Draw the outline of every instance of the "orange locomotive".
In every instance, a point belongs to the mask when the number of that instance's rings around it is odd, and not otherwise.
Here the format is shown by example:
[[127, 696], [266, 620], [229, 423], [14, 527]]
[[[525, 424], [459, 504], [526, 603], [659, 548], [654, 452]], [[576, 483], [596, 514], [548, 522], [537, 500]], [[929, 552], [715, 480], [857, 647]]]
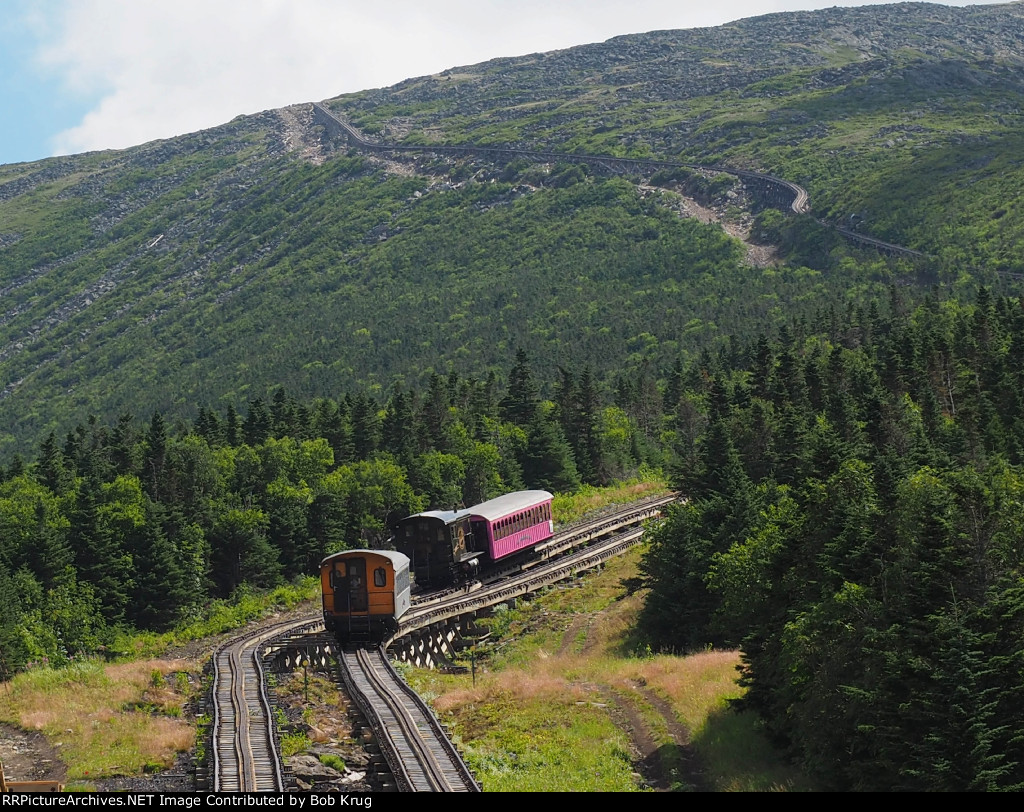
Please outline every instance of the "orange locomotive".
[[398, 620], [409, 610], [411, 603], [410, 561], [404, 554], [387, 550], [356, 549], [337, 553], [324, 559], [321, 564], [321, 577], [325, 628], [334, 635], [342, 645], [379, 643], [391, 637], [398, 630]]

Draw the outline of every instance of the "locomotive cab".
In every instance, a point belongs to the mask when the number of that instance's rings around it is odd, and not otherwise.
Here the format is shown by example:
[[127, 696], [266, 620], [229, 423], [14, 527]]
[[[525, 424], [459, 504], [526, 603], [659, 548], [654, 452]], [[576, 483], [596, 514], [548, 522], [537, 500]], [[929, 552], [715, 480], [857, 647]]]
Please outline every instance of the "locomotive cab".
[[398, 621], [411, 606], [411, 591], [409, 559], [401, 553], [383, 550], [348, 550], [325, 558], [321, 564], [321, 576], [325, 627], [343, 644], [367, 644], [378, 643], [393, 635], [398, 630]]
[[397, 549], [409, 557], [417, 586], [422, 589], [434, 589], [449, 586], [477, 569], [474, 563], [481, 553], [475, 548], [473, 529], [469, 519], [469, 510], [456, 511], [427, 511], [404, 518], [392, 527], [393, 539]]

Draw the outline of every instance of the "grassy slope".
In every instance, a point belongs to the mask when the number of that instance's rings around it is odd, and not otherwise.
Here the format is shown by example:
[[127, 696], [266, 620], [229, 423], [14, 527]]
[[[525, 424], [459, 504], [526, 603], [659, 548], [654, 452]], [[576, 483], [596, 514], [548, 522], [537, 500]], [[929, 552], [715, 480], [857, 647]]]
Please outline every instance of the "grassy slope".
[[[90, 414], [115, 415], [126, 409], [144, 415], [154, 408], [188, 414], [202, 403], [245, 402], [278, 381], [302, 397], [339, 392], [359, 385], [382, 389], [395, 379], [413, 381], [450, 363], [464, 371], [504, 370], [518, 345], [554, 365], [592, 363], [598, 371], [620, 370], [647, 358], [668, 365], [676, 355], [756, 324], [782, 319], [780, 305], [821, 303], [842, 295], [841, 280], [807, 287], [805, 278], [765, 276], [741, 265], [742, 248], [716, 227], [681, 219], [622, 180], [598, 179], [565, 189], [542, 189], [523, 195], [502, 184], [479, 183], [414, 197], [427, 186], [427, 178], [385, 179], [359, 161], [341, 158], [316, 168], [282, 162], [263, 181], [276, 189], [253, 194], [247, 205], [204, 222], [179, 236], [163, 218], [148, 230], [144, 243], [166, 235], [151, 251], [142, 250], [137, 235], [98, 238], [95, 252], [71, 258], [13, 291], [19, 310], [2, 329], [9, 345], [0, 367], [17, 385], [0, 403], [9, 447]], [[368, 237], [382, 221], [390, 230], [387, 240]], [[98, 271], [111, 287], [96, 292]], [[67, 314], [59, 323], [48, 323], [53, 311]], [[28, 332], [39, 340], [17, 341]], [[197, 271], [181, 272], [192, 261]]]
[[[96, 659], [81, 660], [64, 669], [53, 669], [39, 662], [0, 686], [0, 720], [28, 730], [42, 731], [52, 743], [60, 742], [60, 759], [67, 765], [69, 782], [87, 789], [90, 781], [117, 775], [134, 775], [171, 768], [178, 752], [190, 750], [196, 743], [196, 720], [187, 718], [184, 706], [202, 693], [201, 663], [223, 634], [270, 614], [306, 605], [313, 614], [319, 601], [319, 578], [309, 578], [296, 585], [282, 587], [265, 594], [241, 593], [236, 600], [213, 602], [204, 616], [165, 634], [141, 633], [119, 641], [118, 647], [124, 661], [109, 664]], [[194, 649], [189, 657], [168, 659], [168, 650]]]
[[1020, 144], [1023, 51], [1017, 34], [1024, 11], [1020, 4], [954, 9], [919, 4], [767, 16], [717, 28], [620, 37], [598, 45], [518, 60], [500, 60], [401, 83], [393, 88], [340, 97], [333, 104], [372, 132], [431, 140], [531, 144], [558, 149], [723, 162], [769, 170], [808, 186], [817, 215], [839, 220], [857, 212], [870, 233], [941, 256], [946, 266], [966, 263], [975, 272], [990, 262], [1000, 270], [1020, 269], [1024, 215], [1004, 204], [1024, 193]]
[[[627, 595], [621, 581], [636, 577], [639, 552], [635, 550], [578, 582], [557, 586], [529, 604], [510, 612], [497, 612], [491, 622], [500, 638], [479, 666], [475, 686], [470, 675], [443, 675], [433, 671], [407, 670], [407, 679], [432, 701], [438, 713], [451, 724], [468, 762], [488, 791], [630, 791], [644, 788], [635, 780], [631, 736], [620, 726], [624, 708], [630, 708], [656, 746], [655, 767], [665, 784], [681, 790], [695, 786], [722, 791], [748, 791], [808, 788], [804, 780], [784, 766], [759, 733], [752, 718], [729, 710], [728, 700], [741, 694], [735, 682], [738, 653], [711, 651], [686, 657], [652, 656], [636, 640], [633, 622], [642, 600], [640, 594]], [[672, 726], [680, 723], [689, 731], [698, 766], [695, 770], [687, 748], [671, 737]], [[673, 716], [667, 717], [659, 711], [658, 697], [670, 704]]]

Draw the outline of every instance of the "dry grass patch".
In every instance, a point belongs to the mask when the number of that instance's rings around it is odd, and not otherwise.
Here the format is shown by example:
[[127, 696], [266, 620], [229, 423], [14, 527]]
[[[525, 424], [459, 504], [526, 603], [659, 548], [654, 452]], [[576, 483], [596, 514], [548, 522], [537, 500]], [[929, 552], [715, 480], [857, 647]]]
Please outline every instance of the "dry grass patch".
[[702, 727], [711, 713], [726, 708], [729, 700], [741, 696], [741, 689], [736, 685], [737, 670], [740, 660], [738, 651], [710, 651], [681, 657], [660, 656], [638, 662], [628, 669], [629, 677], [649, 687], [668, 699], [683, 723], [694, 732]]
[[[710, 650], [686, 656], [637, 656], [636, 619], [643, 602], [643, 593], [628, 594], [622, 583], [636, 577], [641, 550], [635, 549], [571, 586], [557, 586], [511, 613], [499, 627], [504, 638], [488, 659], [479, 663], [476, 687], [468, 675], [457, 676], [412, 670], [410, 680], [453, 723], [487, 789], [514, 790], [547, 789], [635, 789], [624, 731], [615, 728], [612, 711], [603, 704], [602, 689], [630, 699], [659, 746], [673, 743], [672, 725], [685, 727], [701, 769], [702, 784], [721, 791], [755, 791], [807, 788], [807, 782], [786, 766], [768, 744], [753, 715], [736, 713], [729, 702], [743, 693], [736, 683], [739, 652]], [[671, 777], [683, 763], [673, 750], [663, 758], [663, 768]], [[566, 775], [563, 787], [555, 785], [554, 764]]]
[[109, 666], [96, 661], [80, 662], [62, 670], [36, 669], [19, 675], [7, 685], [9, 690], [0, 694], [0, 717], [23, 728], [42, 731], [59, 748], [71, 779], [88, 779], [122, 774], [128, 775], [172, 766], [176, 753], [189, 749], [194, 742], [194, 728], [180, 717], [190, 687], [187, 679], [177, 679], [172, 675], [197, 669], [195, 662], [151, 660]]
[[467, 705], [493, 702], [504, 703], [511, 702], [519, 704], [534, 701], [561, 699], [568, 701], [578, 701], [585, 698], [585, 693], [581, 686], [571, 682], [562, 675], [564, 664], [560, 667], [548, 661], [542, 661], [535, 670], [528, 673], [516, 670], [483, 675], [476, 687], [459, 687], [447, 690], [437, 696], [433, 704], [438, 711], [445, 712]]

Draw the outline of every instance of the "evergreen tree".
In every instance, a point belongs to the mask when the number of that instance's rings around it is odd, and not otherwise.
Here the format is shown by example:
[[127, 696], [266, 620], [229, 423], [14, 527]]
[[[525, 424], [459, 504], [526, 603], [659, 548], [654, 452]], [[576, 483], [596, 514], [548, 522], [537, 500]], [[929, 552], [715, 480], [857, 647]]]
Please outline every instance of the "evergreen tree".
[[101, 498], [100, 482], [90, 478], [82, 480], [70, 518], [69, 545], [74, 554], [79, 580], [91, 585], [103, 616], [111, 624], [122, 619], [134, 587], [134, 567], [131, 557], [123, 548], [119, 540], [99, 525], [98, 509]]
[[172, 627], [192, 598], [188, 576], [181, 566], [179, 552], [165, 534], [163, 527], [165, 512], [157, 503], [147, 499], [146, 506], [145, 524], [136, 532], [131, 551], [137, 574], [128, 616], [140, 628], [162, 630]]
[[249, 402], [249, 411], [242, 425], [242, 435], [245, 443], [250, 446], [256, 446], [265, 442], [271, 435], [273, 428], [273, 419], [262, 398], [257, 398]]
[[539, 390], [534, 381], [526, 352], [520, 347], [515, 353], [515, 361], [509, 375], [506, 397], [501, 402], [502, 413], [505, 419], [520, 427], [524, 428], [531, 424], [537, 414], [539, 406]]
[[562, 435], [557, 423], [545, 416], [539, 410], [527, 428], [527, 443], [520, 460], [523, 478], [529, 487], [547, 489], [557, 491], [572, 491], [579, 487], [580, 481], [570, 447]]

